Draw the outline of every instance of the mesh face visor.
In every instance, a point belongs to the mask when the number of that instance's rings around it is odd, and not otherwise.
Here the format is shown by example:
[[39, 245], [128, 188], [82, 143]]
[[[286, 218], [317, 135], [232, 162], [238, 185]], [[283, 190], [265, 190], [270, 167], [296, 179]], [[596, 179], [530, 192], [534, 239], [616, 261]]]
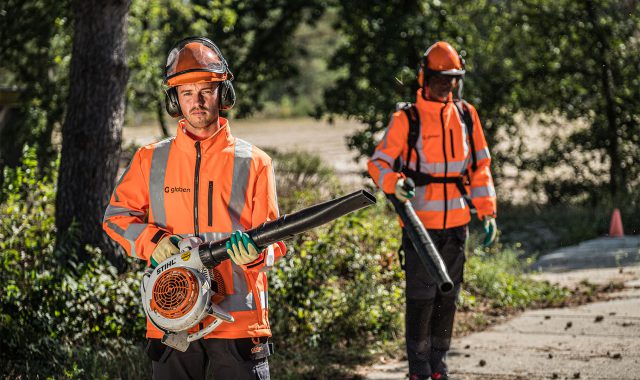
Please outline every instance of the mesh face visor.
[[171, 87], [183, 84], [223, 81], [228, 79], [232, 79], [226, 62], [217, 46], [203, 39], [188, 39], [174, 47], [169, 54], [165, 70], [165, 84]]

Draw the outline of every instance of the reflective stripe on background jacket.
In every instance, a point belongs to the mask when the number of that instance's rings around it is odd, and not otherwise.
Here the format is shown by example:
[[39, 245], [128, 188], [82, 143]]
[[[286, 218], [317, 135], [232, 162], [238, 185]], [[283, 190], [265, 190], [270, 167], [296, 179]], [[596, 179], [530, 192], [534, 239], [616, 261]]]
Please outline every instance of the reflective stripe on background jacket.
[[[467, 169], [470, 177], [470, 186], [466, 187], [481, 220], [486, 215], [496, 215], [496, 197], [490, 170], [491, 159], [478, 115], [474, 107], [469, 105], [474, 123], [473, 130], [478, 169], [474, 172], [471, 168], [472, 160], [466, 128], [450, 96], [447, 103], [424, 100], [418, 90], [416, 106], [421, 123], [416, 149], [420, 154], [420, 171], [435, 177], [458, 177]], [[467, 224], [470, 220], [470, 211], [455, 183], [434, 183], [417, 187], [415, 196], [411, 201], [417, 214], [426, 228], [431, 229], [450, 228]], [[394, 113], [382, 139], [368, 163], [369, 174], [380, 188], [387, 194], [394, 193], [396, 181], [404, 175], [392, 171], [393, 163], [399, 157], [403, 162], [407, 159], [409, 123], [405, 112], [401, 110]], [[413, 151], [408, 166], [412, 171], [416, 169], [416, 155]]]
[[[273, 169], [270, 157], [256, 147], [231, 135], [228, 121], [220, 117], [221, 129], [206, 140], [196, 142], [184, 132], [184, 119], [179, 122], [177, 136], [140, 148], [117, 183], [104, 217], [103, 227], [110, 237], [122, 245], [129, 255], [149, 262], [151, 255], [162, 235], [168, 233], [183, 236], [199, 236], [205, 241], [218, 240], [237, 230], [247, 230], [279, 216]], [[287, 250], [281, 241], [265, 249], [257, 261], [241, 267], [228, 260], [216, 267], [218, 291], [226, 296], [219, 304], [234, 316], [235, 323], [223, 323], [206, 338], [232, 338], [269, 336], [267, 277], [265, 272]], [[163, 334], [147, 321], [147, 337], [161, 338]]]

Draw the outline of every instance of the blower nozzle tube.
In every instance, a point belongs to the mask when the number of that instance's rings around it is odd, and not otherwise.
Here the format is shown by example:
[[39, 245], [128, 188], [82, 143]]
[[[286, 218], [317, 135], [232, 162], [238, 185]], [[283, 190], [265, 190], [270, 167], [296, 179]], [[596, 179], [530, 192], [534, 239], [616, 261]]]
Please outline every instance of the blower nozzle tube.
[[[410, 202], [406, 201], [402, 202], [395, 197], [395, 195], [387, 194], [387, 197], [393, 205], [397, 213], [404, 224], [404, 228], [408, 235], [413, 245], [420, 260], [431, 277], [435, 279], [437, 285], [441, 292], [446, 293], [450, 292], [454, 286], [443, 261], [428, 233], [415, 212]], [[407, 177], [405, 189], [415, 188], [413, 181]]]
[[[258, 247], [262, 248], [279, 241], [288, 239], [294, 236], [334, 220], [349, 213], [376, 203], [375, 196], [364, 190], [360, 190], [341, 197], [303, 209], [291, 214], [286, 214], [275, 220], [267, 222], [246, 232], [252, 239]], [[199, 254], [204, 267], [213, 268], [229, 258], [226, 248], [226, 243], [229, 238], [206, 243], [199, 246]]]

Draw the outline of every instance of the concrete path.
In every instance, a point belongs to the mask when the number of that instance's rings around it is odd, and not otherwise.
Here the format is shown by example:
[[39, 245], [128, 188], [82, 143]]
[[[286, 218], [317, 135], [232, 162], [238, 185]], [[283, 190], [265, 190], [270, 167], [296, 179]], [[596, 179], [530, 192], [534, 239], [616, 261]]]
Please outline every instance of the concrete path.
[[627, 236], [619, 238], [603, 237], [583, 242], [578, 245], [559, 249], [540, 258], [532, 267], [533, 270], [541, 270], [545, 272], [564, 272], [569, 270], [593, 268], [616, 267], [640, 262], [640, 236]]
[[[451, 369], [451, 378], [460, 380], [513, 379], [640, 379], [640, 260], [628, 260], [627, 265], [616, 268], [584, 269], [560, 272], [557, 265], [553, 266], [555, 273], [538, 273], [535, 277], [570, 287], [584, 280], [597, 284], [624, 283], [624, 290], [609, 295], [607, 300], [577, 307], [534, 310], [526, 312], [501, 325], [497, 325], [485, 331], [454, 340], [448, 362]], [[567, 264], [573, 259], [586, 263], [581, 267], [591, 267], [596, 259], [589, 253], [585, 254], [584, 246], [597, 246], [602, 255], [604, 264], [608, 264], [611, 253], [628, 244], [608, 238], [608, 243], [597, 239], [577, 246], [563, 249], [561, 255]], [[405, 379], [408, 371], [407, 362], [375, 364], [366, 377], [368, 379]], [[633, 253], [638, 257], [637, 247]]]

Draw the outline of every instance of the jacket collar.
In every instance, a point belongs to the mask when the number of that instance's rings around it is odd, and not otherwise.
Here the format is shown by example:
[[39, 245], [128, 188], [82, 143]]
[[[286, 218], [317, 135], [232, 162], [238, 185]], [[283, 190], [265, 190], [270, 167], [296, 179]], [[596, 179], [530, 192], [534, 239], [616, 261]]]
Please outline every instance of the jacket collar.
[[430, 107], [436, 106], [441, 107], [442, 105], [446, 105], [445, 106], [453, 101], [453, 96], [451, 92], [450, 92], [446, 101], [426, 100], [422, 97], [422, 90], [421, 88], [417, 90], [416, 101], [416, 105], [419, 107], [432, 106]]
[[[220, 124], [220, 128], [211, 136], [204, 140], [200, 140], [200, 147], [202, 154], [210, 150], [219, 151], [232, 144], [234, 139], [230, 132], [229, 121], [225, 118], [219, 116]], [[178, 126], [175, 140], [178, 147], [187, 152], [195, 152], [195, 144], [197, 140], [193, 139], [187, 134], [185, 124], [188, 122], [184, 119], [182, 119], [178, 122]]]

